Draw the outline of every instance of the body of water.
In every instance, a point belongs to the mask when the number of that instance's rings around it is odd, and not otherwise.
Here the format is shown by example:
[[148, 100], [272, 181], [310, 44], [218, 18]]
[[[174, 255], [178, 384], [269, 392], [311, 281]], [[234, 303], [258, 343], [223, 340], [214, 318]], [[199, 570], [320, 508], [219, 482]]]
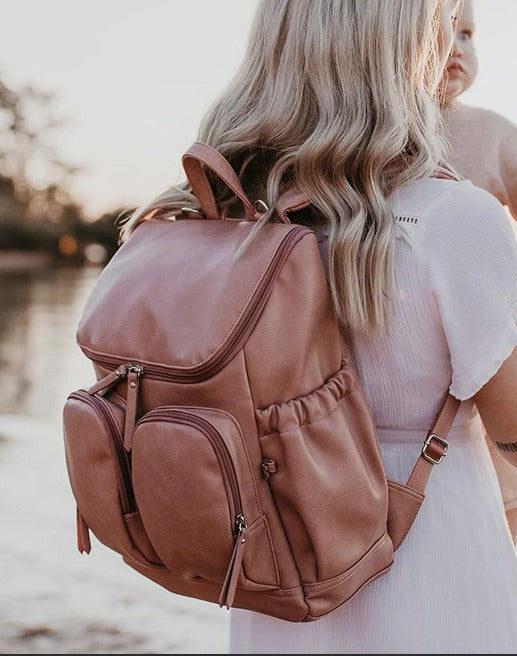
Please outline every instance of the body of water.
[[75, 343], [75, 332], [78, 319], [87, 295], [101, 271], [96, 268], [68, 268], [64, 267], [0, 274], [0, 409], [3, 414], [14, 414], [53, 422], [59, 418], [64, 397], [76, 386], [83, 386], [93, 379], [93, 370], [90, 362], [86, 360]]
[[62, 406], [71, 390], [90, 385], [95, 380], [92, 366], [75, 343], [75, 331], [84, 303], [101, 270], [88, 268], [43, 268], [25, 272], [0, 272], [0, 515], [3, 527], [0, 534], [0, 653], [227, 653], [229, 613], [213, 604], [171, 594], [123, 564], [121, 557], [93, 539], [91, 555], [80, 555], [76, 547], [75, 506], [66, 471], [61, 423]]

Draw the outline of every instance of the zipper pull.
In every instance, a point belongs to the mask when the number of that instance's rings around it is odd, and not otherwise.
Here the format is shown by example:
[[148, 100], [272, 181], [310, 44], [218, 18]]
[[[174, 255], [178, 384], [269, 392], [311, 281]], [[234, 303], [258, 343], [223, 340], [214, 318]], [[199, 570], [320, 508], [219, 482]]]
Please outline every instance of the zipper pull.
[[228, 610], [232, 607], [235, 595], [243, 557], [244, 550], [244, 546], [246, 542], [246, 534], [247, 528], [242, 512], [235, 517], [235, 524], [237, 531], [233, 550], [228, 568], [219, 598], [219, 607], [225, 606]]
[[267, 480], [270, 478], [271, 474], [276, 473], [278, 469], [276, 461], [272, 459], [263, 459], [261, 465], [264, 478]]
[[247, 527], [243, 513], [238, 513], [235, 518], [235, 534], [238, 535], [238, 534], [243, 532], [243, 530]]
[[104, 394], [116, 383], [127, 376], [127, 368], [125, 364], [123, 364], [118, 366], [116, 370], [107, 375], [98, 381], [87, 390], [88, 393], [92, 395], [96, 393], [100, 393]]
[[84, 519], [80, 513], [78, 506], [76, 509], [77, 538], [77, 543], [79, 552], [89, 554], [91, 550], [91, 545], [89, 533], [89, 528]]
[[140, 365], [136, 365], [130, 363], [126, 364], [128, 372], [127, 377], [128, 386], [127, 384], [126, 410], [124, 432], [124, 448], [129, 452], [132, 446], [132, 439], [137, 413], [138, 395], [140, 379], [144, 372], [144, 368]]

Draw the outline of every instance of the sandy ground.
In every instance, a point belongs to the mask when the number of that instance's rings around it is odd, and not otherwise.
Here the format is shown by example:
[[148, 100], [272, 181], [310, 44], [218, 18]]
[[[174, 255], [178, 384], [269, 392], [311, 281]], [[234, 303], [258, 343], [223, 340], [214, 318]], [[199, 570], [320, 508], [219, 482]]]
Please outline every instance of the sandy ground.
[[64, 465], [60, 425], [13, 415], [0, 415], [0, 514], [2, 525], [0, 536], [0, 653], [227, 653], [229, 612], [216, 605], [171, 594], [127, 567], [119, 556], [93, 539], [91, 553], [80, 555], [76, 548], [74, 506]]

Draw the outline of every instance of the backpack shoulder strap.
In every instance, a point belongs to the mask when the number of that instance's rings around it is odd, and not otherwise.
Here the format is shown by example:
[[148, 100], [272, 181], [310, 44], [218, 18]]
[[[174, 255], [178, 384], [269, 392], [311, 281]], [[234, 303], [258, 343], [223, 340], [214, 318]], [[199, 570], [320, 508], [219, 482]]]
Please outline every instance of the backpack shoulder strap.
[[433, 177], [440, 179], [447, 179], [455, 181], [461, 181], [462, 178], [460, 177], [450, 169], [442, 167], [437, 168]]
[[447, 453], [448, 445], [446, 438], [452, 425], [461, 402], [448, 392], [435, 418], [432, 423], [422, 447], [420, 455], [408, 479], [407, 486], [417, 492], [423, 495], [432, 467], [441, 462]]
[[451, 427], [461, 402], [448, 392], [429, 430], [422, 446], [421, 452], [413, 468], [406, 485], [393, 481], [388, 480], [389, 497], [388, 516], [388, 532], [392, 540], [394, 551], [398, 548], [405, 538], [417, 515], [425, 496], [425, 489], [432, 468], [441, 462], [447, 453], [448, 443], [446, 438]]
[[[290, 222], [288, 215], [289, 212], [295, 212], [307, 207], [311, 204], [306, 195], [302, 193], [295, 183], [291, 183], [280, 196], [275, 206], [276, 214], [281, 221], [288, 223]], [[438, 167], [432, 177], [439, 179], [446, 179], [456, 181], [462, 180], [454, 172], [444, 167]]]

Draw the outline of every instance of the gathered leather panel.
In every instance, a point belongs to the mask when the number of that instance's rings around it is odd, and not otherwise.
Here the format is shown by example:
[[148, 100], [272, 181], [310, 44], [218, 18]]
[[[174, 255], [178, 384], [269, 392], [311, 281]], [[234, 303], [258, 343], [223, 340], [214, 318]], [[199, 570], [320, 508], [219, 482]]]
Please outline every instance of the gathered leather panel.
[[358, 386], [354, 375], [347, 365], [348, 363], [344, 362], [340, 371], [330, 377], [323, 386], [312, 393], [280, 404], [274, 404], [256, 411], [258, 430], [261, 437], [273, 432], [284, 432], [313, 423], [333, 412], [344, 397], [354, 391]]
[[[385, 535], [388, 504], [388, 487], [372, 421], [367, 411], [366, 401], [346, 362], [324, 385], [310, 394], [256, 412], [263, 461], [269, 473], [267, 480], [303, 584], [313, 584], [344, 575]], [[382, 570], [391, 563], [392, 556], [388, 548], [382, 566]], [[368, 579], [379, 570], [370, 572], [366, 569]]]

